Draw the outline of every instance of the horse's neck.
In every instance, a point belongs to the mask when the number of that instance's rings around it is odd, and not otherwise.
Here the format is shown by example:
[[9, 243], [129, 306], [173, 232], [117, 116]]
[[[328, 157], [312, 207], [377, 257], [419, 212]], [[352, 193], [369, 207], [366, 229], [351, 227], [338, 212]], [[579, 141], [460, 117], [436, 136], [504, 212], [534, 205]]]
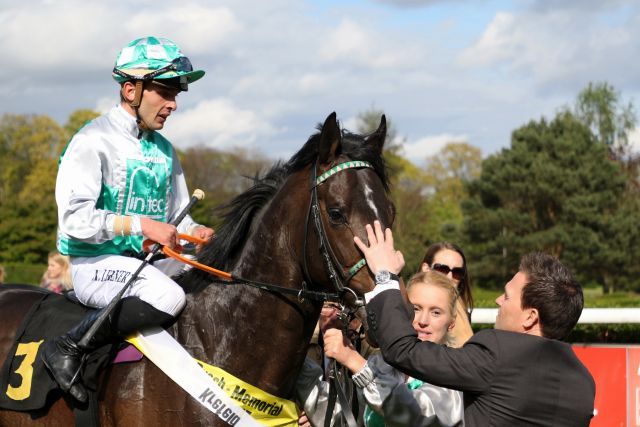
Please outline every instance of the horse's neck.
[[[192, 295], [177, 327], [178, 338], [198, 356], [215, 365], [270, 393], [288, 396], [292, 391], [299, 368], [302, 363], [320, 311], [320, 303], [300, 302], [297, 298], [255, 288], [245, 284], [233, 285], [213, 284], [201, 292]], [[304, 218], [296, 205], [296, 213], [286, 211], [285, 206], [276, 196], [262, 213], [240, 253], [230, 269], [234, 276], [290, 288], [300, 289], [303, 280], [301, 263], [304, 228]]]
[[249, 383], [273, 394], [290, 397], [298, 371], [305, 357], [307, 347], [313, 332], [320, 307], [296, 307], [290, 298], [242, 285], [214, 285], [197, 294], [190, 294], [187, 305], [174, 330], [177, 338], [195, 357], [222, 368]]

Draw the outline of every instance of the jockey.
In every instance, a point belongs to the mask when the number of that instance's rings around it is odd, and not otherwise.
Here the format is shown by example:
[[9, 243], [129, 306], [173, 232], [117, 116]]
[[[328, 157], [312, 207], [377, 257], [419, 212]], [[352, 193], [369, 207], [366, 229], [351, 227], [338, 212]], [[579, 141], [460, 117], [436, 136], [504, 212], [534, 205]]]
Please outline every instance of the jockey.
[[189, 60], [174, 42], [165, 38], [145, 37], [133, 41], [122, 49], [116, 61], [112, 76], [120, 85], [120, 103], [105, 114], [90, 122], [75, 134], [60, 159], [56, 185], [56, 198], [59, 219], [57, 245], [60, 252], [71, 257], [72, 277], [77, 298], [85, 305], [100, 309], [91, 311], [80, 323], [64, 335], [45, 342], [42, 355], [43, 362], [63, 390], [82, 402], [87, 401], [87, 390], [78, 380], [84, 354], [119, 337], [146, 327], [163, 325], [179, 314], [185, 304], [185, 292], [169, 276], [179, 272], [181, 265], [172, 259], [161, 260], [144, 268], [114, 311], [103, 324], [87, 346], [81, 348], [78, 343], [102, 310], [122, 288], [142, 262], [129, 255], [141, 252], [143, 237], [173, 248], [178, 242], [177, 232], [187, 233], [206, 240], [212, 237], [213, 229], [197, 224], [188, 214], [177, 227], [169, 224], [188, 203], [190, 198], [179, 159], [171, 143], [157, 132], [177, 107], [176, 96], [205, 74], [203, 70], [193, 70]]

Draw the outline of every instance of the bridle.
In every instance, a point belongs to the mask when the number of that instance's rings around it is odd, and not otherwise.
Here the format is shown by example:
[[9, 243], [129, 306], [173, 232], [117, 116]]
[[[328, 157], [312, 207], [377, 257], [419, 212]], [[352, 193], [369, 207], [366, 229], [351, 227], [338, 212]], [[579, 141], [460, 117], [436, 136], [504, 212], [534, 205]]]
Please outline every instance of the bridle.
[[[303, 260], [303, 278], [301, 288], [295, 289], [240, 277], [231, 274], [183, 257], [180, 253], [166, 246], [161, 249], [164, 255], [172, 257], [201, 270], [224, 279], [223, 284], [242, 284], [283, 295], [296, 295], [300, 303], [306, 300], [338, 302], [342, 308], [342, 317], [351, 315], [364, 306], [364, 299], [360, 297], [351, 289], [347, 285], [359, 270], [367, 264], [364, 257], [348, 269], [348, 276], [346, 276], [343, 267], [335, 268], [339, 264], [327, 236], [321, 219], [318, 199], [317, 188], [329, 178], [341, 171], [354, 168], [373, 168], [370, 163], [363, 161], [346, 161], [317, 176], [317, 163], [311, 168], [310, 203], [305, 220], [303, 246], [302, 252]], [[312, 219], [319, 242], [319, 248], [326, 270], [335, 292], [325, 292], [309, 290], [308, 283], [312, 283], [307, 265], [307, 242], [310, 218]], [[180, 235], [180, 237], [193, 243], [201, 244], [205, 242], [191, 236]], [[351, 294], [354, 300], [348, 304], [343, 303], [347, 294]]]
[[[298, 290], [233, 276], [229, 273], [219, 271], [207, 266], [200, 266], [192, 262], [187, 262], [196, 267], [230, 280], [229, 284], [243, 284], [284, 295], [289, 294], [295, 294], [301, 303], [308, 299], [318, 301], [331, 301], [338, 302], [340, 309], [339, 318], [342, 324], [343, 332], [347, 330], [349, 321], [356, 312], [364, 310], [365, 303], [363, 298], [358, 296], [348, 285], [353, 278], [366, 264], [366, 260], [362, 258], [348, 269], [343, 268], [338, 261], [326, 233], [320, 213], [320, 207], [318, 197], [318, 187], [335, 174], [348, 169], [361, 168], [374, 168], [370, 163], [363, 161], [346, 161], [335, 166], [318, 176], [316, 160], [311, 170], [310, 190], [311, 194], [309, 206], [305, 220], [303, 246], [302, 252], [303, 260], [303, 279], [301, 289]], [[328, 380], [330, 384], [330, 390], [325, 427], [329, 425], [335, 404], [338, 400], [344, 409], [341, 413], [347, 426], [356, 427], [356, 421], [350, 409], [349, 388], [341, 383], [348, 384], [344, 368], [341, 370], [334, 359], [330, 366], [330, 374]], [[312, 283], [307, 264], [307, 241], [311, 218], [319, 243], [319, 249], [325, 269], [334, 289], [333, 293], [313, 291], [307, 289], [307, 283]], [[344, 298], [348, 293], [355, 299], [347, 305]]]
[[356, 308], [364, 306], [364, 300], [348, 287], [349, 282], [366, 264], [366, 260], [362, 258], [348, 269], [348, 276], [337, 260], [325, 230], [320, 213], [320, 207], [318, 199], [318, 187], [335, 174], [348, 169], [357, 168], [373, 168], [369, 162], [353, 160], [341, 163], [337, 165], [318, 176], [317, 171], [317, 160], [312, 167], [310, 188], [311, 194], [309, 207], [305, 222], [303, 249], [303, 280], [302, 288], [306, 289], [306, 281], [311, 281], [307, 265], [307, 244], [309, 221], [312, 217], [315, 229], [319, 242], [319, 249], [326, 271], [335, 291], [335, 297], [342, 301], [347, 293], [351, 293], [355, 300], [352, 304]]

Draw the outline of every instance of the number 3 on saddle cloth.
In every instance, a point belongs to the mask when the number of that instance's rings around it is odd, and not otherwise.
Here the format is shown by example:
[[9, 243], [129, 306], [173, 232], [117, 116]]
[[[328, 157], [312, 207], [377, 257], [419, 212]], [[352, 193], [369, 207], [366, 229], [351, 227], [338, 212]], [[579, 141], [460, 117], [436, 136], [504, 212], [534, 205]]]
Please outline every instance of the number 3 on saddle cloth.
[[[64, 334], [81, 320], [90, 309], [77, 303], [72, 302], [62, 295], [44, 292], [42, 297], [32, 308], [25, 318], [16, 335], [16, 339], [0, 372], [0, 408], [16, 411], [31, 411], [49, 408], [62, 394], [57, 384], [46, 369], [39, 355], [44, 340]], [[110, 344], [97, 349], [88, 356], [82, 374], [82, 382], [89, 391], [96, 392], [98, 384], [98, 377], [101, 369], [109, 363], [119, 344]]]

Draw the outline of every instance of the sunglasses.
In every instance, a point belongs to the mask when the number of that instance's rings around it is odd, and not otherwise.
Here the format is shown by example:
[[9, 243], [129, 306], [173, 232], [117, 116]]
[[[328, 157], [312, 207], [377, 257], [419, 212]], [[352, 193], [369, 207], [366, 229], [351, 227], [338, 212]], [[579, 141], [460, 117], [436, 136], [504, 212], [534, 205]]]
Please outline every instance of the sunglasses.
[[457, 267], [451, 268], [447, 265], [438, 263], [434, 263], [431, 268], [436, 271], [445, 275], [447, 275], [450, 271], [452, 274], [452, 278], [455, 280], [462, 280], [465, 276], [465, 269], [462, 267]]

